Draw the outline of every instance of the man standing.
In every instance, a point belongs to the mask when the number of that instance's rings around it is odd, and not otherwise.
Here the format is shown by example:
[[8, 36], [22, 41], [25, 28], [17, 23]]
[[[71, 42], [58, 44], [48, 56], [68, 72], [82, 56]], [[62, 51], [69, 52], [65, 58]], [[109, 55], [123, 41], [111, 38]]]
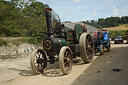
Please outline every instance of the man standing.
[[87, 29], [86, 24], [81, 24], [81, 26], [83, 30], [83, 32], [87, 32]]
[[103, 39], [103, 35], [100, 29], [98, 29], [97, 36], [97, 40], [100, 41]]
[[104, 32], [105, 31], [103, 34], [103, 38], [104, 40], [108, 40], [108, 33], [105, 28]]

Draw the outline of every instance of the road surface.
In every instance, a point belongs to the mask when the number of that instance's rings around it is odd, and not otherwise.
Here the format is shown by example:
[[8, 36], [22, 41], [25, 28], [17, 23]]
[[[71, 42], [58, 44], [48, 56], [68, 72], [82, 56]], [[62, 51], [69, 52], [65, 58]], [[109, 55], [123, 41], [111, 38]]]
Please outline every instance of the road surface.
[[102, 56], [100, 56], [92, 63], [94, 64], [91, 64], [87, 70], [86, 70], [78, 77], [77, 78], [72, 84], [73, 85], [128, 85], [128, 44], [114, 44], [113, 43], [112, 48], [110, 53], [106, 53]]
[[128, 85], [128, 44], [111, 44], [111, 51], [109, 52], [105, 52], [104, 55], [100, 56], [97, 53], [94, 58], [94, 60], [92, 63], [84, 64], [82, 60], [81, 62], [81, 59], [74, 60], [73, 68], [70, 74], [68, 75], [63, 75], [59, 68], [58, 62], [53, 65], [49, 65], [43, 74], [38, 75], [34, 75], [33, 71], [31, 69], [29, 61], [31, 55], [25, 56], [21, 57], [23, 58], [11, 59], [4, 59], [6, 60], [0, 59], [0, 85]]

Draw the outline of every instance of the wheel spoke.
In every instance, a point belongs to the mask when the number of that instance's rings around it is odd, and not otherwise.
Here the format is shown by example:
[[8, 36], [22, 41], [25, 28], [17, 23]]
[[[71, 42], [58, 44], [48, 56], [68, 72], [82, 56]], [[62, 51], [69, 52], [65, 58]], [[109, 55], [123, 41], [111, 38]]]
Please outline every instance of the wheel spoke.
[[46, 67], [44, 67], [44, 63], [41, 64], [42, 69], [40, 70], [44, 71], [42, 70]]
[[38, 71], [40, 71], [39, 68], [39, 63], [38, 65], [38, 69], [37, 67]]
[[65, 68], [68, 73], [68, 64], [66, 64]]
[[68, 60], [67, 59], [66, 55], [64, 58], [64, 61]]
[[35, 56], [36, 56], [37, 59], [39, 57], [37, 52]]
[[90, 40], [89, 45], [91, 45], [92, 41], [91, 42]]
[[40, 52], [38, 52], [38, 55], [40, 59], [42, 53]]
[[63, 73], [63, 74], [67, 74], [71, 71], [72, 67], [72, 53], [69, 47], [65, 46], [61, 48], [59, 55], [59, 62], [60, 68]]
[[43, 59], [43, 56], [41, 52], [40, 57], [41, 58]]
[[92, 51], [95, 49], [91, 48], [89, 49]]
[[66, 63], [68, 62], [64, 62], [64, 65], [68, 64]]
[[86, 47], [86, 51], [85, 51], [87, 55], [87, 58], [90, 59], [92, 58], [92, 53], [93, 49], [91, 45], [89, 45], [93, 42], [90, 42], [88, 46], [89, 46], [91, 47]]
[[36, 64], [38, 63], [34, 63], [34, 65]]
[[87, 58], [90, 59], [92, 55], [91, 54], [89, 51], [88, 54], [87, 52], [88, 56]]
[[88, 45], [88, 41], [87, 38], [85, 44]]
[[88, 52], [89, 49], [88, 48], [84, 51], [87, 52]]

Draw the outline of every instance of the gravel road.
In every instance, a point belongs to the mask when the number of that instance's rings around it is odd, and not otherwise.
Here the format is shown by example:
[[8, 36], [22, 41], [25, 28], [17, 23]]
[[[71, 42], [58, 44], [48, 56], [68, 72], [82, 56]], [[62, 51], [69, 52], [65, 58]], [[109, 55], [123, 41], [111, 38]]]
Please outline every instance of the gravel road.
[[94, 58], [94, 61], [91, 63], [85, 64], [79, 58], [75, 60], [74, 61], [73, 68], [70, 74], [68, 75], [63, 75], [59, 68], [58, 62], [57, 62], [53, 65], [48, 65], [48, 66], [44, 73], [39, 75], [34, 75], [33, 71], [31, 69], [29, 61], [30, 59], [31, 54], [23, 57], [22, 58], [12, 59], [5, 59], [7, 60], [0, 59], [0, 85], [115, 85], [128, 85], [128, 44], [111, 44], [111, 51], [109, 52], [105, 52], [104, 55], [100, 56], [97, 53]]

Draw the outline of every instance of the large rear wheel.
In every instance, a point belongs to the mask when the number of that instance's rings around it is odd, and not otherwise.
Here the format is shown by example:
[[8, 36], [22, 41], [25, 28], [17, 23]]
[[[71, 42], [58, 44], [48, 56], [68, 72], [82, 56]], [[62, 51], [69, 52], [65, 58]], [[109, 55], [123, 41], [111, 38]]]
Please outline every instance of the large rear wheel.
[[63, 74], [69, 74], [72, 68], [73, 60], [72, 52], [70, 48], [66, 46], [65, 46], [61, 48], [59, 55], [59, 65], [61, 70]]
[[94, 47], [94, 43], [93, 39], [91, 35], [87, 33], [83, 33], [80, 37], [80, 40], [79, 41], [81, 50], [80, 55], [83, 61], [86, 62], [92, 62], [94, 57], [94, 51], [95, 53]]
[[47, 58], [45, 52], [41, 49], [36, 49], [32, 54], [31, 58], [30, 56], [30, 61], [31, 67], [35, 74], [38, 74], [43, 73], [45, 68], [46, 68], [47, 64]]

